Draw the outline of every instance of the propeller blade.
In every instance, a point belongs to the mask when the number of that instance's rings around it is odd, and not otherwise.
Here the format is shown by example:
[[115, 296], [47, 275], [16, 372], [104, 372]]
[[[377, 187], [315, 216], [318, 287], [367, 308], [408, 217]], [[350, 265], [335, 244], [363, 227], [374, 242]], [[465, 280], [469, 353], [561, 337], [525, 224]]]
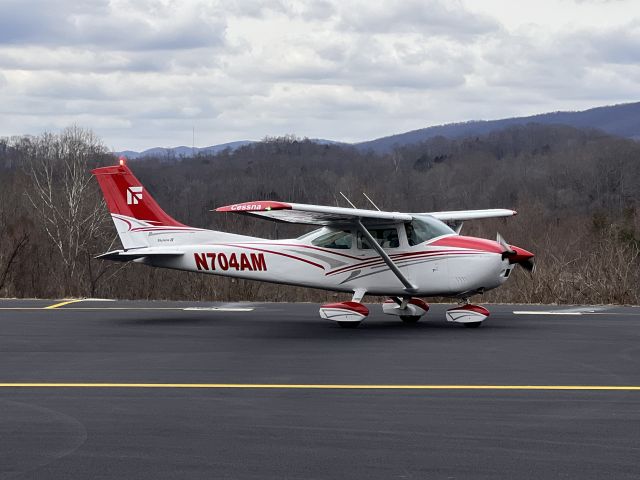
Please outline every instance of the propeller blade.
[[519, 262], [520, 267], [521, 266], [532, 274], [535, 273], [536, 269], [536, 265], [534, 259], [535, 258], [529, 258], [529, 259]]
[[515, 253], [510, 246], [502, 236], [499, 232], [497, 232], [496, 239], [496, 241], [504, 247], [505, 251], [503, 254], [504, 256], [504, 253], [509, 254], [513, 254]]
[[502, 235], [498, 232], [495, 240], [502, 245], [505, 250], [502, 254], [502, 259], [509, 259], [510, 264], [517, 263], [530, 273], [534, 273], [536, 266], [534, 261], [533, 254], [523, 249], [509, 245]]

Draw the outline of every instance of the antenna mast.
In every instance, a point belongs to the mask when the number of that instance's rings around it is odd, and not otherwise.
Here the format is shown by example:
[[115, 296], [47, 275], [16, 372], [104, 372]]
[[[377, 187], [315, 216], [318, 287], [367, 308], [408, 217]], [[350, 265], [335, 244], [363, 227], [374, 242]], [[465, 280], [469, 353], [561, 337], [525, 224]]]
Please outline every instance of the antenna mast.
[[356, 209], [357, 208], [345, 195], [341, 192], [339, 192], [342, 197], [350, 204], [352, 208]]
[[381, 211], [380, 209], [371, 199], [365, 192], [362, 192], [366, 199], [379, 211]]

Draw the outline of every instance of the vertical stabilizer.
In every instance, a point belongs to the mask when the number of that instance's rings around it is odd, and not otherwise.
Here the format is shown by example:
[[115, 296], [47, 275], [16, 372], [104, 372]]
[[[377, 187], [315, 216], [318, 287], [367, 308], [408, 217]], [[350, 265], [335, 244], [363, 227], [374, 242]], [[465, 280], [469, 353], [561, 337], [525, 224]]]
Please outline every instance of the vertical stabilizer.
[[92, 171], [96, 177], [102, 190], [106, 202], [124, 248], [129, 249], [149, 246], [149, 236], [155, 232], [160, 233], [182, 231], [195, 231], [199, 230], [186, 226], [172, 218], [161, 208], [127, 166], [122, 158], [119, 165], [99, 168]]

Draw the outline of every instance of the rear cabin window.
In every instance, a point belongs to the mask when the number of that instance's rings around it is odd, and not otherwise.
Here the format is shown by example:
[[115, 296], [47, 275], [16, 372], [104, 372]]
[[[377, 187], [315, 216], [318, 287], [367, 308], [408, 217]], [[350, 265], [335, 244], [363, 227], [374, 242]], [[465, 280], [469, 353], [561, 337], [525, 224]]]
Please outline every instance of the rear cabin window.
[[325, 248], [342, 249], [352, 249], [353, 236], [350, 230], [333, 230], [319, 236], [311, 241], [312, 245]]
[[[399, 240], [398, 233], [396, 228], [373, 228], [368, 230], [379, 245], [383, 248], [399, 248]], [[373, 249], [372, 248], [367, 239], [363, 236], [361, 232], [358, 232], [358, 248], [361, 249]]]
[[444, 235], [455, 234], [455, 231], [444, 223], [432, 217], [416, 217], [409, 223], [405, 224], [405, 228], [408, 242], [410, 246], [414, 246], [440, 236]]

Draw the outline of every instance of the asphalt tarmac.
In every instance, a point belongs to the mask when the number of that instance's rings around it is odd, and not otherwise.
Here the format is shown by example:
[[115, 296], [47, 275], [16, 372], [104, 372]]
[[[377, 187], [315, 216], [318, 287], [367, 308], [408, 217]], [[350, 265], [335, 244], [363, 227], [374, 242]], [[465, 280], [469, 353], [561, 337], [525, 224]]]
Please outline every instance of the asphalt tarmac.
[[480, 329], [469, 329], [444, 322], [445, 305], [434, 305], [424, 321], [407, 326], [370, 304], [371, 316], [357, 329], [343, 329], [317, 316], [318, 304], [202, 304], [167, 302], [132, 302], [0, 300], [0, 478], [38, 479], [101, 478], [275, 479], [572, 478], [640, 478], [640, 307], [489, 306], [491, 316]]

